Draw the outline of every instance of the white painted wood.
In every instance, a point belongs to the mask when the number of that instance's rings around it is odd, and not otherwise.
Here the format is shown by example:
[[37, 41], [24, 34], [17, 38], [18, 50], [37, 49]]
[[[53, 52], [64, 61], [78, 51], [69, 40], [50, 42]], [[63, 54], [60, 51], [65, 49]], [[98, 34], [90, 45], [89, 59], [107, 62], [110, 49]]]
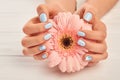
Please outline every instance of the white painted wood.
[[[72, 74], [63, 74], [57, 71], [57, 69], [49, 69], [47, 66], [46, 61], [36, 61], [32, 58], [23, 56], [21, 50], [22, 52], [22, 47], [20, 43], [22, 38], [24, 35], [22, 32], [22, 28], [26, 21], [33, 17], [37, 15], [36, 13], [36, 9], [37, 5], [45, 2], [42, 0], [0, 0], [0, 80], [101, 80], [114, 80], [115, 78], [119, 80], [120, 78], [119, 79], [120, 68], [119, 70], [120, 64], [120, 57], [119, 51], [120, 53], [120, 46], [119, 48], [120, 42], [120, 2], [106, 15], [105, 16], [102, 20], [106, 23], [108, 30], [108, 35], [107, 39], [108, 47], [109, 57], [106, 61], [102, 61], [101, 63], [96, 66], [88, 68], [85, 69], [80, 72]], [[84, 0], [78, 0], [79, 2], [78, 6], [83, 3]]]

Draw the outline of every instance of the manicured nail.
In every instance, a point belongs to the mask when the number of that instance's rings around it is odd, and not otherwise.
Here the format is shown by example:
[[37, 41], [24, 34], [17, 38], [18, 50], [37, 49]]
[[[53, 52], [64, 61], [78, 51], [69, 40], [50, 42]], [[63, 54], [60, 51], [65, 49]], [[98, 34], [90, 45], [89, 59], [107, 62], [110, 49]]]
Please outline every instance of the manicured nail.
[[85, 33], [80, 31], [78, 31], [77, 35], [83, 37], [85, 36]]
[[49, 23], [45, 25], [45, 29], [48, 29], [52, 27], [52, 23]]
[[47, 54], [43, 54], [41, 57], [44, 59], [47, 58]]
[[91, 61], [92, 59], [92, 57], [88, 55], [88, 56], [85, 57], [86, 62], [87, 61]]
[[51, 34], [47, 34], [44, 36], [44, 40], [47, 40], [51, 38], [53, 36]]
[[77, 44], [83, 47], [84, 46], [86, 45], [84, 41], [82, 40], [78, 40]]
[[88, 12], [87, 12], [84, 17], [85, 20], [89, 22], [92, 18], [93, 17], [92, 13]]
[[46, 22], [47, 20], [47, 15], [45, 13], [41, 13], [39, 18], [40, 18], [41, 23], [42, 22]]
[[40, 52], [41, 51], [46, 50], [46, 46], [42, 45], [39, 47]]

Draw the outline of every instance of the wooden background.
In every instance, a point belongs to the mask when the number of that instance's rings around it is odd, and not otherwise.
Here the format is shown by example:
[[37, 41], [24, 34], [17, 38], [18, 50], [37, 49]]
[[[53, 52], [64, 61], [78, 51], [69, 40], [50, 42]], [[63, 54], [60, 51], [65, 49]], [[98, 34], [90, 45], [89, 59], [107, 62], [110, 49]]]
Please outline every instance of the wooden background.
[[[54, 69], [49, 69], [46, 65], [46, 61], [36, 61], [32, 58], [30, 57], [26, 57], [22, 55], [22, 51], [21, 40], [24, 35], [22, 31], [22, 28], [25, 23], [32, 17], [36, 16], [36, 9], [37, 5], [45, 2], [42, 0], [0, 0], [0, 80], [109, 80], [120, 79], [120, 34], [120, 1], [102, 20], [106, 23], [108, 30], [108, 35], [107, 39], [108, 47], [109, 57], [107, 60], [103, 61], [97, 65], [93, 67], [87, 68], [86, 69], [76, 73], [70, 74], [65, 74], [58, 72]], [[81, 4], [85, 1], [83, 0], [79, 0], [79, 4]]]

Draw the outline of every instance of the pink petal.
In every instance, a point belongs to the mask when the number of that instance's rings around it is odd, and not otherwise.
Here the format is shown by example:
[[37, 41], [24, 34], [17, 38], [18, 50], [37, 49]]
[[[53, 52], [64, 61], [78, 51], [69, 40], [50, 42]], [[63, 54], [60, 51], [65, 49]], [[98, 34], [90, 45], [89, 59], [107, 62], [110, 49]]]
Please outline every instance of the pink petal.
[[58, 66], [61, 71], [61, 72], [65, 72], [66, 70], [66, 58], [64, 56], [59, 65], [60, 66]]
[[82, 29], [83, 30], [92, 30], [92, 25], [85, 22], [81, 19], [81, 23], [82, 27], [81, 25]]
[[81, 56], [78, 54], [76, 54], [77, 59], [78, 58], [81, 68], [82, 69], [89, 63], [84, 61], [83, 61]]
[[[58, 13], [58, 15], [54, 17], [54, 20], [58, 26], [58, 27], [60, 30], [64, 30], [65, 27], [67, 27], [69, 20], [70, 16], [71, 16], [73, 15], [69, 12], [67, 13]], [[63, 18], [64, 18], [64, 19], [63, 20]]]
[[81, 28], [80, 19], [78, 15], [73, 14], [70, 18], [68, 26], [70, 26], [67, 28], [71, 30], [71, 28], [75, 30], [79, 30]]
[[74, 65], [73, 58], [72, 56], [67, 56], [67, 72], [72, 72], [73, 66]]
[[78, 58], [77, 59], [76, 55], [73, 56], [74, 62], [74, 69], [77, 71], [81, 70], [80, 69], [80, 64]]
[[59, 52], [53, 51], [52, 50], [48, 58], [49, 60], [49, 67], [54, 67], [60, 63], [61, 62], [61, 58], [58, 53]]
[[72, 72], [75, 72], [75, 69], [73, 69]]

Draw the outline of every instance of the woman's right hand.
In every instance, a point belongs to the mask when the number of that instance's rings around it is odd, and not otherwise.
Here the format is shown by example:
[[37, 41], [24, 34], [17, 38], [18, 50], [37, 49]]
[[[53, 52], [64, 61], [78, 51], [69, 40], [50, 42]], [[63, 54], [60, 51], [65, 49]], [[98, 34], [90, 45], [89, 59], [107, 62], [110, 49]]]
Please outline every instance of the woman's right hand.
[[47, 32], [52, 26], [52, 25], [49, 21], [48, 23], [48, 19], [52, 19], [58, 12], [66, 11], [59, 5], [61, 4], [42, 4], [38, 6], [37, 11], [37, 12], [39, 16], [33, 18], [28, 21], [23, 28], [23, 32], [27, 35], [22, 39], [22, 42], [21, 42], [24, 48], [23, 50], [23, 54], [28, 56], [32, 56], [36, 59], [39, 60], [47, 58], [48, 55], [49, 54], [44, 51], [48, 48], [45, 46], [45, 42], [51, 38], [51, 34], [47, 33]]

